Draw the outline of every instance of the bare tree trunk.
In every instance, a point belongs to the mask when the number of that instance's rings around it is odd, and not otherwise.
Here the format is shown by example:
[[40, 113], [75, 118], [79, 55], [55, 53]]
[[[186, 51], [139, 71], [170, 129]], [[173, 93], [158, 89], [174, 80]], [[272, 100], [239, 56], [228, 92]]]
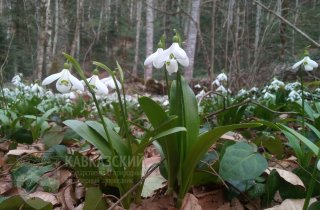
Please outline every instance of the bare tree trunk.
[[0, 0], [0, 16], [2, 16], [4, 5], [3, 0]]
[[255, 51], [254, 55], [257, 56], [257, 51], [259, 44], [261, 29], [261, 21], [262, 9], [260, 5], [256, 4], [256, 13], [255, 30], [255, 34], [254, 51]]
[[48, 0], [47, 6], [46, 9], [45, 29], [44, 34], [45, 32], [45, 60], [43, 73], [44, 72], [46, 76], [47, 75], [49, 71], [50, 68], [51, 70], [52, 60], [52, 26], [51, 7], [51, 0]]
[[75, 57], [78, 61], [79, 60], [80, 42], [80, 34], [81, 20], [83, 12], [83, 4], [84, 0], [77, 0], [77, 5], [76, 20], [76, 24], [75, 29], [74, 36], [71, 47], [71, 56]]
[[[147, 56], [153, 53], [153, 31], [154, 33], [153, 26], [154, 17], [153, 6], [153, 0], [146, 0], [147, 5], [146, 6], [146, 56]], [[147, 80], [152, 78], [152, 64], [149, 65], [145, 67], [144, 76], [144, 81], [146, 82]]]
[[[212, 84], [214, 75], [215, 63], [215, 36], [216, 30], [215, 32], [216, 18], [216, 14], [217, 0], [213, 0], [212, 5], [211, 25], [211, 68], [209, 78], [210, 76], [210, 84]], [[212, 87], [211, 85], [210, 87]]]
[[226, 24], [227, 23], [226, 31], [226, 35], [225, 52], [225, 61], [224, 70], [227, 71], [228, 71], [228, 62], [229, 64], [228, 56], [229, 40], [230, 28], [233, 22], [233, 12], [234, 8], [235, 0], [229, 0], [228, 9]]
[[188, 36], [186, 42], [186, 52], [189, 58], [189, 66], [185, 68], [184, 76], [187, 81], [190, 81], [193, 77], [194, 62], [195, 52], [196, 47], [198, 30], [199, 22], [200, 10], [201, 0], [193, 0], [192, 2], [190, 18], [189, 23], [188, 32]]
[[[287, 25], [284, 21], [281, 21], [280, 26], [280, 43], [281, 47], [280, 52], [280, 59], [282, 60], [284, 59], [286, 43], [287, 41], [286, 33]], [[287, 18], [288, 14], [288, 4], [289, 4], [288, 0], [283, 0], [281, 6], [281, 16], [285, 18]]]
[[53, 43], [52, 52], [52, 56], [55, 57], [56, 55], [57, 42], [59, 33], [59, 2], [60, 1], [56, 0], [55, 3], [54, 18], [55, 16], [54, 23], [54, 32]]
[[36, 68], [34, 78], [41, 80], [44, 72], [45, 72], [46, 62], [46, 47], [48, 43], [48, 39], [49, 40], [47, 35], [49, 28], [48, 24], [51, 22], [47, 19], [49, 19], [49, 14], [51, 13], [47, 11], [50, 10], [50, 4], [51, 0], [41, 0], [39, 5], [38, 3], [37, 5], [38, 23], [38, 32], [37, 47]]
[[136, 23], [136, 32], [135, 47], [135, 51], [134, 64], [132, 72], [135, 77], [139, 76], [138, 75], [138, 71], [139, 55], [140, 49], [139, 51], [140, 43], [140, 35], [141, 21], [142, 4], [142, 0], [137, 0], [137, 6]]

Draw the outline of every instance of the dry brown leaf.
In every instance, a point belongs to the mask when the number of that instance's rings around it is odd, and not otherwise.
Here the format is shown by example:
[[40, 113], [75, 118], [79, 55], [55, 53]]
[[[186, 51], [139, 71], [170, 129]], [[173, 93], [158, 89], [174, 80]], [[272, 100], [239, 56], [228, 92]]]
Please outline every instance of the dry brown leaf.
[[20, 149], [13, 149], [15, 150], [11, 150], [5, 155], [7, 156], [11, 155], [15, 156], [19, 156], [27, 154], [37, 153], [39, 152], [38, 150], [34, 150]]
[[13, 187], [11, 177], [10, 175], [5, 175], [7, 176], [1, 176], [0, 181], [0, 195], [4, 194], [5, 193], [11, 189]]
[[[303, 207], [305, 199], [286, 199], [279, 205], [275, 206], [271, 208], [265, 209], [266, 210], [301, 210]], [[310, 204], [316, 201], [316, 199], [311, 197]]]
[[299, 177], [295, 174], [289, 171], [288, 171], [281, 169], [272, 167], [268, 167], [265, 172], [268, 174], [270, 174], [270, 173], [274, 168], [280, 176], [285, 180], [290, 183], [294, 185], [298, 185], [303, 187], [304, 189], [305, 187], [303, 183]]
[[193, 194], [187, 193], [184, 199], [181, 209], [186, 210], [202, 210], [202, 207], [199, 205], [198, 200]]
[[52, 204], [53, 205], [57, 205], [59, 203], [55, 195], [51, 193], [45, 192], [36, 191], [36, 192], [29, 194], [28, 197], [32, 198], [37, 197], [35, 198], [39, 198], [43, 200]]

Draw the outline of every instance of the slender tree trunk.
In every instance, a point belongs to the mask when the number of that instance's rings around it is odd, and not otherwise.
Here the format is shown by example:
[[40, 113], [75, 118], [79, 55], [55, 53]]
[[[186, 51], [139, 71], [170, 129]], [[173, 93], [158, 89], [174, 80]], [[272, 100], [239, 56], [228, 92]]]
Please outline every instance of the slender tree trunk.
[[198, 30], [199, 22], [200, 10], [201, 0], [193, 0], [192, 2], [190, 18], [189, 22], [188, 35], [186, 42], [186, 52], [188, 56], [190, 61], [189, 66], [185, 68], [184, 76], [187, 81], [190, 81], [193, 77], [194, 62], [195, 52], [196, 47]]
[[45, 36], [45, 60], [43, 73], [44, 71], [45, 75], [48, 75], [49, 70], [51, 69], [52, 61], [52, 26], [51, 7], [51, 0], [48, 0], [47, 3], [46, 11], [45, 28], [45, 32], [44, 30]]
[[37, 3], [38, 24], [38, 32], [37, 47], [36, 68], [34, 78], [41, 80], [44, 73], [45, 73], [46, 63], [46, 47], [48, 43], [49, 38], [48, 34], [50, 21], [49, 20], [49, 16], [50, 12], [47, 10], [50, 10], [50, 4], [51, 0], [41, 0], [38, 5]]
[[[154, 31], [153, 26], [154, 17], [153, 6], [153, 0], [146, 0], [147, 5], [146, 6], [146, 56], [148, 56], [153, 53], [153, 33]], [[149, 65], [145, 67], [144, 79], [145, 83], [147, 80], [152, 78], [152, 64]]]
[[77, 0], [77, 6], [76, 19], [76, 23], [74, 35], [71, 47], [71, 56], [75, 57], [78, 61], [79, 60], [80, 42], [80, 34], [81, 20], [83, 12], [83, 6], [84, 0]]
[[253, 55], [257, 56], [257, 52], [259, 44], [261, 29], [261, 21], [262, 9], [260, 5], [256, 4], [256, 13], [255, 30], [255, 37], [254, 48], [255, 54]]
[[56, 0], [55, 3], [54, 18], [55, 16], [54, 23], [54, 32], [53, 41], [52, 52], [52, 56], [55, 57], [56, 55], [57, 44], [59, 32], [59, 2], [60, 1]]
[[140, 44], [140, 35], [141, 21], [142, 4], [142, 0], [137, 0], [137, 6], [136, 23], [136, 32], [135, 47], [135, 51], [134, 64], [132, 72], [135, 77], [139, 76], [138, 75], [138, 71], [139, 57], [140, 48], [139, 50]]
[[[280, 59], [282, 60], [284, 59], [286, 43], [287, 41], [286, 33], [287, 25], [284, 21], [281, 21], [280, 26], [280, 43], [281, 47], [280, 52]], [[287, 18], [288, 14], [288, 8], [289, 4], [288, 0], [282, 0], [281, 9], [281, 16], [285, 18]]]
[[228, 51], [229, 45], [229, 39], [230, 29], [233, 22], [233, 13], [234, 8], [235, 0], [229, 0], [228, 9], [227, 19], [226, 21], [227, 25], [226, 30], [226, 35], [225, 52], [225, 61], [224, 70], [229, 72], [228, 65], [229, 61], [228, 57], [229, 55]]
[[[216, 18], [216, 14], [217, 0], [213, 0], [212, 4], [211, 27], [211, 69], [209, 77], [210, 77], [210, 84], [212, 84], [214, 76], [215, 64], [215, 36], [216, 30], [215, 32]], [[212, 87], [211, 85], [210, 87]]]

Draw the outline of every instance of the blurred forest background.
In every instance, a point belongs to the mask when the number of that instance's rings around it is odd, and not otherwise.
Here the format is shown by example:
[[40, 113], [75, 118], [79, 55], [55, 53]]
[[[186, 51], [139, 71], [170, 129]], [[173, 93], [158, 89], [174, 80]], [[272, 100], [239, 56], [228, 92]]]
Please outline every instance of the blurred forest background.
[[190, 58], [190, 66], [183, 70], [187, 80], [198, 79], [211, 79], [218, 73], [225, 70], [231, 78], [233, 88], [257, 85], [262, 85], [274, 76], [285, 77], [293, 63], [302, 58], [303, 49], [310, 44], [310, 57], [319, 61], [320, 51], [312, 43], [283, 21], [270, 12], [280, 15], [307, 34], [316, 42], [320, 42], [320, 0], [260, 0], [270, 11], [262, 7], [253, 0], [94, 0], [0, 0], [0, 62], [3, 78], [6, 82], [15, 74], [19, 72], [31, 80], [41, 79], [47, 75], [60, 71], [65, 60], [61, 52], [68, 53], [75, 57], [89, 73], [94, 68], [91, 64], [93, 60], [103, 62], [113, 69], [117, 60], [126, 72], [128, 78], [163, 79], [162, 73], [152, 68], [143, 66], [144, 58], [157, 49], [157, 43], [162, 34], [167, 35], [167, 46], [171, 44], [174, 28], [180, 32], [184, 41], [184, 48]]

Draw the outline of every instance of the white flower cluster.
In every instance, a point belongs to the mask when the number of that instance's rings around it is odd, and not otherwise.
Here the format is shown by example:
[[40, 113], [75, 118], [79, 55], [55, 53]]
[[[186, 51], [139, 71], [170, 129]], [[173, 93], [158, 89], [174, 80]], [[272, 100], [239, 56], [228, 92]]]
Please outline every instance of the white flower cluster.
[[219, 92], [221, 92], [223, 94], [227, 94], [228, 92], [231, 93], [231, 90], [229, 89], [227, 90], [224, 86], [223, 84], [226, 84], [228, 80], [227, 75], [224, 73], [220, 73], [217, 77], [212, 83], [212, 85], [218, 86], [217, 87], [216, 91]]

